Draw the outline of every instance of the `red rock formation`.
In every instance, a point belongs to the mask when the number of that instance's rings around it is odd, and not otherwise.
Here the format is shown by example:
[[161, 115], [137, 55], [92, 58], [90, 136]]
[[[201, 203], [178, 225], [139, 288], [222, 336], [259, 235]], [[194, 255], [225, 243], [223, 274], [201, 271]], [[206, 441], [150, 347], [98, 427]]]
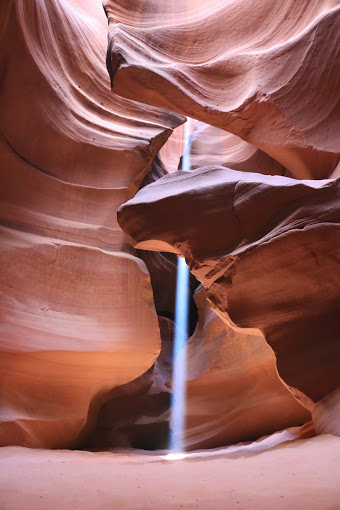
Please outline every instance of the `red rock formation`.
[[[198, 292], [201, 319], [188, 347], [190, 353], [186, 442], [188, 448], [219, 445], [261, 435], [308, 419], [309, 413], [289, 394], [289, 388], [305, 407], [314, 407], [308, 397], [320, 401], [313, 410], [314, 423], [318, 431], [337, 431], [334, 398], [327, 394], [339, 385], [339, 351], [337, 345], [337, 220], [338, 181], [308, 182], [234, 171], [229, 168], [266, 174], [288, 174], [298, 178], [338, 176], [339, 169], [339, 90], [338, 41], [339, 9], [337, 0], [234, 1], [214, 1], [104, 0], [109, 22], [109, 49], [107, 62], [115, 90], [112, 94], [105, 64], [107, 22], [98, 0], [9, 0], [0, 6], [1, 26], [0, 155], [1, 160], [0, 339], [1, 374], [0, 443], [45, 447], [107, 446], [122, 445], [157, 447], [167, 442], [170, 380], [171, 319], [159, 317], [162, 333], [162, 352], [156, 311], [171, 318], [174, 300], [174, 261], [159, 254], [137, 258], [116, 220], [117, 208], [144, 186], [137, 196], [120, 210], [120, 221], [136, 247], [185, 254], [193, 272], [204, 283], [213, 312]], [[177, 170], [182, 152], [183, 136], [182, 117], [163, 108], [185, 114], [213, 125], [198, 128], [192, 138], [193, 167], [216, 163], [223, 166], [202, 169], [187, 175], [181, 172], [152, 183], [167, 172], [157, 155], [160, 151], [169, 171]], [[273, 352], [259, 333], [260, 329], [276, 355], [282, 382], [275, 369]]]
[[204, 287], [200, 286], [196, 291], [195, 298], [199, 313], [199, 320], [194, 334], [187, 343], [187, 361], [186, 422], [184, 437], [185, 449], [210, 448], [255, 439], [285, 428], [303, 423], [310, 419], [310, 413], [299, 403], [294, 398], [287, 387], [281, 381], [277, 373], [275, 355], [259, 331], [250, 333], [238, 330], [227, 324], [211, 309], [205, 295]]
[[[255, 172], [272, 175], [286, 175], [286, 169], [275, 160], [262, 151], [232, 134], [225, 131], [203, 123], [198, 122], [193, 133], [190, 149], [190, 163], [191, 169], [195, 169], [207, 166], [218, 165], [237, 170]], [[173, 134], [162, 149], [162, 151], [171, 143], [171, 139], [179, 129], [183, 129], [183, 125], [176, 129]]]
[[[184, 447], [188, 451], [198, 448], [211, 448], [241, 441], [248, 441], [290, 426], [303, 423], [311, 418], [310, 412], [297, 402], [277, 374], [275, 355], [259, 331], [252, 334], [238, 331], [227, 325], [212, 311], [205, 297], [203, 286], [196, 290], [195, 299], [199, 312], [199, 320], [195, 331], [187, 345], [187, 375], [185, 416]], [[168, 444], [170, 413], [170, 401], [173, 325], [171, 320], [160, 317], [162, 351], [153, 368], [139, 378], [110, 392], [110, 400], [101, 408], [96, 429], [87, 446], [99, 448], [117, 447], [166, 448]]]
[[135, 197], [120, 208], [118, 215], [119, 222], [136, 247], [153, 250], [166, 250], [185, 256], [192, 272], [204, 284], [211, 307], [229, 324], [231, 320], [240, 327], [260, 329], [276, 354], [279, 373], [287, 384], [298, 389], [316, 402], [340, 384], [339, 319], [339, 225], [339, 180], [301, 181], [279, 176], [269, 176], [235, 171], [220, 167], [209, 167], [190, 172], [179, 172], [165, 177], [141, 190]]
[[[176, 255], [138, 250], [137, 254], [144, 262], [150, 274], [153, 296], [161, 333], [161, 351], [153, 367], [137, 379], [126, 384], [115, 388], [110, 392], [108, 400], [99, 412], [98, 420], [94, 432], [85, 444], [85, 447], [97, 448], [120, 447], [131, 447], [147, 449], [168, 448], [170, 411], [170, 384], [165, 384], [167, 380], [171, 380], [172, 366], [173, 333], [176, 287], [177, 259]], [[141, 186], [145, 186], [168, 174], [160, 157], [156, 157], [152, 164], [151, 170], [142, 181]], [[189, 333], [194, 331], [197, 319], [197, 310], [192, 297], [198, 282], [191, 274], [190, 281], [190, 318]], [[175, 131], [180, 131], [181, 144], [183, 148], [183, 137], [179, 126]], [[172, 151], [173, 157], [177, 151]], [[178, 164], [180, 156], [176, 158]], [[173, 141], [169, 141], [171, 147]]]
[[321, 400], [314, 406], [312, 414], [313, 422], [315, 428], [316, 434], [332, 434], [340, 437], [340, 388], [339, 388], [328, 395]]
[[181, 168], [181, 159], [183, 152], [185, 142], [184, 138], [187, 136], [186, 131], [189, 133], [190, 137], [193, 137], [197, 130], [197, 121], [189, 118], [187, 121], [188, 125], [182, 125], [175, 129], [168, 139], [165, 144], [160, 151], [160, 155], [168, 173], [172, 173], [176, 171]]
[[163, 317], [159, 317], [162, 345], [161, 352], [154, 366], [140, 377], [127, 384], [113, 389], [110, 393], [110, 398], [100, 410], [96, 427], [85, 447], [97, 448], [128, 447], [147, 449], [168, 448], [170, 404], [170, 390], [165, 384], [172, 370], [172, 352], [173, 322]]
[[181, 125], [173, 131], [166, 144], [162, 147], [160, 151], [160, 155], [168, 172], [172, 173], [178, 170], [179, 166], [180, 159], [183, 153], [184, 129], [184, 125]]
[[0, 6], [2, 53], [0, 105], [1, 141], [1, 279], [1, 387], [0, 442], [6, 444], [47, 447], [68, 447], [77, 445], [92, 426], [98, 409], [113, 387], [127, 383], [138, 377], [152, 366], [160, 350], [159, 332], [149, 275], [143, 262], [135, 257], [116, 221], [116, 210], [139, 186], [153, 159], [175, 126], [183, 122], [180, 116], [111, 95], [105, 63], [107, 22], [100, 3], [87, 0], [9, 0]]
[[328, 178], [339, 162], [340, 65], [339, 60], [340, 8], [337, 0], [275, 0], [268, 2], [253, 0], [230, 1], [190, 0], [186, 2], [179, 0], [167, 3], [156, 0], [105, 0], [104, 4], [110, 22], [108, 64], [115, 92], [127, 98], [137, 98], [145, 103], [167, 108], [231, 132], [266, 152], [289, 170], [295, 178]]

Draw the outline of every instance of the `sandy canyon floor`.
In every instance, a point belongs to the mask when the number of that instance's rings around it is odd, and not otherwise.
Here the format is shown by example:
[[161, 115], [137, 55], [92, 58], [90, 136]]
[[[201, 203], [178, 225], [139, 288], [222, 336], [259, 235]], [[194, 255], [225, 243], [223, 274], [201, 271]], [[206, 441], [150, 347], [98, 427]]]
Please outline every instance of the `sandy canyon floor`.
[[0, 450], [0, 510], [79, 509], [83, 510], [130, 509], [210, 509], [282, 510], [340, 510], [340, 437], [325, 435], [302, 440], [288, 441], [271, 446], [281, 440], [272, 436], [264, 443], [231, 448], [197, 452], [183, 460], [167, 461], [161, 453], [136, 451], [124, 452], [99, 452], [36, 450], [19, 447], [5, 447]]

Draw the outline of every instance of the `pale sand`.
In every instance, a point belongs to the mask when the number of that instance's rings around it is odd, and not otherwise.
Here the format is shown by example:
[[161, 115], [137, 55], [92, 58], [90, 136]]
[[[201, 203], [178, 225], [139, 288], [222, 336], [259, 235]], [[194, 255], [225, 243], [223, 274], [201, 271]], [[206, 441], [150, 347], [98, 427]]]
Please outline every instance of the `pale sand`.
[[[144, 452], [126, 453], [36, 450], [19, 447], [5, 447], [0, 450], [0, 510], [66, 510], [70, 509], [95, 510], [134, 509], [142, 510], [175, 508], [199, 509], [296, 510], [340, 510], [340, 438], [328, 434], [308, 439], [285, 442], [264, 451], [259, 451], [258, 443], [244, 447], [196, 453], [193, 457], [178, 461], [166, 461], [161, 455]], [[279, 441], [270, 439], [266, 446]]]

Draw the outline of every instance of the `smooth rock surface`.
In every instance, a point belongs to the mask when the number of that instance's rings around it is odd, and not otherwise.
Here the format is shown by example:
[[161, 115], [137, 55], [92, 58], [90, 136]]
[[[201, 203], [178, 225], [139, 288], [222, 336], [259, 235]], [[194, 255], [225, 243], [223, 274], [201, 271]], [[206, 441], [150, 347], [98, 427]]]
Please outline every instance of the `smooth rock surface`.
[[112, 95], [105, 63], [107, 40], [107, 22], [100, 0], [12, 0], [0, 3], [2, 53], [1, 60], [0, 125], [1, 202], [0, 206], [1, 240], [0, 312], [1, 316], [0, 355], [1, 373], [0, 443], [40, 447], [73, 447], [79, 444], [94, 426], [99, 407], [107, 399], [111, 388], [132, 381], [150, 368], [160, 352], [160, 338], [149, 275], [143, 262], [135, 256], [116, 220], [116, 210], [139, 186], [159, 149], [172, 132], [184, 119], [177, 115]]
[[158, 316], [162, 346], [161, 351], [153, 367], [136, 379], [126, 384], [113, 389], [110, 393], [107, 401], [100, 410], [95, 429], [85, 444], [86, 449], [105, 449], [121, 447], [127, 447], [151, 450], [162, 448], [168, 448], [169, 441], [170, 389], [165, 385], [172, 371], [173, 323], [170, 319]]
[[167, 108], [228, 131], [266, 152], [290, 171], [292, 176], [302, 179], [330, 177], [339, 162], [340, 148], [339, 126], [340, 113], [340, 6], [338, 0], [276, 0], [265, 2], [257, 0], [224, 1], [198, 0], [163, 2], [153, 0], [104, 0], [109, 22], [108, 68], [112, 79], [113, 91], [124, 97], [137, 99], [149, 104]]
[[326, 433], [335, 435], [340, 437], [340, 388], [339, 388], [328, 395], [321, 400], [314, 406], [312, 414], [313, 422], [315, 429], [316, 433], [320, 434], [324, 434]]
[[195, 332], [186, 345], [187, 370], [184, 443], [184, 449], [211, 448], [254, 439], [294, 425], [299, 425], [311, 419], [310, 412], [296, 400], [278, 376], [275, 355], [259, 331], [248, 334], [225, 323], [209, 306], [204, 288], [200, 286], [195, 293], [195, 300], [198, 307], [198, 322]]
[[[207, 166], [217, 165], [236, 170], [255, 172], [272, 175], [287, 175], [287, 170], [275, 160], [259, 149], [236, 136], [221, 129], [206, 124], [198, 121], [192, 135], [190, 151], [190, 159], [191, 169], [196, 169]], [[167, 147], [178, 130], [183, 130], [183, 126], [175, 129], [173, 133], [165, 145]]]
[[[1, 3], [0, 183], [0, 315], [0, 444], [50, 448], [133, 446], [155, 448], [168, 444], [170, 373], [177, 254], [186, 257], [194, 274], [204, 283], [209, 304], [199, 296], [200, 320], [189, 345], [186, 448], [215, 446], [254, 438], [308, 419], [312, 410], [316, 432], [338, 433], [339, 339], [339, 180], [305, 181], [339, 176], [339, 46], [339, 2], [335, 0], [212, 1], [104, 0], [110, 28], [106, 70], [107, 22], [100, 0], [9, 0]], [[186, 129], [183, 114], [201, 121], [190, 119], [192, 169], [210, 165], [188, 174], [166, 175], [180, 168]], [[141, 188], [136, 197], [120, 210], [120, 221], [133, 244], [140, 249], [170, 251], [171, 255], [135, 252], [116, 220], [117, 209]], [[192, 303], [191, 333], [197, 316]], [[191, 278], [191, 295], [197, 282]]]
[[[240, 172], [220, 167], [207, 167], [196, 171], [171, 174], [146, 187], [118, 210], [118, 221], [136, 247], [152, 250], [170, 251], [185, 257], [193, 273], [205, 286], [211, 306], [227, 324], [233, 323], [243, 328], [255, 328], [261, 330], [276, 355], [279, 373], [285, 383], [301, 391], [316, 402], [338, 387], [340, 382], [339, 313], [339, 260], [340, 256], [339, 203], [339, 180], [300, 181], [280, 176], [268, 176], [246, 172]], [[312, 405], [308, 400], [303, 403], [311, 409]], [[296, 398], [304, 398], [297, 391]]]

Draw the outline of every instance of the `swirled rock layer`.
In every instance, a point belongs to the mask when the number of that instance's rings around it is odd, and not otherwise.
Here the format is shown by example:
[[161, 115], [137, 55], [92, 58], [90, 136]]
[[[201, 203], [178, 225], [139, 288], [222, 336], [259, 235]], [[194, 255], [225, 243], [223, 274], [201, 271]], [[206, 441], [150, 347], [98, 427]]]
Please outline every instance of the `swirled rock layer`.
[[0, 6], [2, 54], [1, 59], [0, 126], [1, 189], [0, 310], [1, 316], [0, 355], [1, 375], [0, 444], [47, 447], [73, 447], [80, 444], [93, 425], [98, 409], [114, 386], [125, 384], [140, 376], [152, 366], [160, 350], [160, 338], [149, 275], [144, 263], [135, 256], [116, 220], [116, 208], [133, 194], [150, 168], [153, 159], [174, 128], [184, 120], [180, 116], [111, 95], [105, 62], [107, 22], [100, 3], [90, 0], [9, 0]]
[[195, 332], [186, 345], [187, 372], [184, 443], [186, 449], [211, 448], [254, 439], [294, 425], [300, 425], [311, 418], [310, 412], [297, 401], [278, 376], [275, 355], [259, 330], [248, 333], [225, 323], [210, 307], [205, 295], [205, 289], [200, 285], [195, 294], [195, 300], [198, 307], [199, 319]]
[[[228, 324], [232, 321], [239, 327], [259, 329], [276, 354], [279, 374], [288, 385], [301, 391], [315, 402], [340, 385], [339, 308], [340, 235], [339, 222], [339, 179], [318, 181], [300, 181], [280, 176], [272, 176], [236, 171], [221, 167], [208, 167], [190, 172], [179, 172], [167, 176], [144, 188], [118, 210], [118, 221], [136, 247], [153, 250], [171, 251], [185, 257], [193, 273], [205, 286], [208, 299], [214, 311]], [[305, 405], [312, 407], [306, 400]]]
[[156, 0], [105, 0], [104, 4], [109, 20], [108, 68], [111, 75], [113, 91], [127, 98], [135, 98], [149, 104], [165, 107], [231, 132], [268, 153], [299, 179], [328, 178], [337, 166], [340, 152], [339, 124], [340, 114], [340, 8], [338, 0], [275, 0], [267, 3], [254, 0], [229, 1], [217, 0], [160, 2]]
[[[287, 175], [287, 170], [275, 160], [259, 149], [236, 136], [221, 129], [206, 124], [199, 121], [191, 137], [190, 152], [190, 165], [191, 169], [196, 169], [207, 166], [217, 165], [236, 170], [256, 172], [271, 175]], [[176, 128], [170, 138], [175, 136], [177, 131], [183, 130], [183, 126]], [[165, 145], [165, 149], [171, 142], [171, 138]]]
[[332, 434], [340, 437], [340, 388], [339, 388], [319, 401], [315, 406], [312, 414], [315, 431], [319, 434]]

